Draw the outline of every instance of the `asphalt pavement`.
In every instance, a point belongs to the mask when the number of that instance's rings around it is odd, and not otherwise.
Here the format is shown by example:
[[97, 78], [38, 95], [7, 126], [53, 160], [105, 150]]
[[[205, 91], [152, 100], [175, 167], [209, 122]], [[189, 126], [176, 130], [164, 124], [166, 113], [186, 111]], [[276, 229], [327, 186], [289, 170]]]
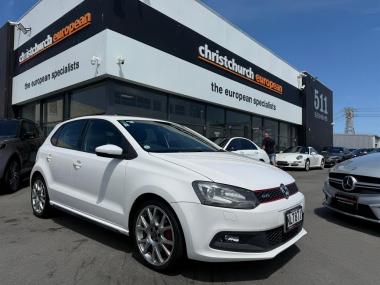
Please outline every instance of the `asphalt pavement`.
[[346, 284], [380, 284], [380, 225], [352, 219], [332, 212], [322, 207], [323, 195], [321, 189], [328, 172], [326, 169], [307, 172], [297, 171], [289, 173], [295, 177], [299, 187], [306, 197], [305, 227], [309, 234], [303, 239], [273, 260], [238, 263], [205, 263], [185, 260], [178, 270], [169, 274], [161, 274], [146, 268], [137, 261], [131, 252], [131, 243], [127, 237], [65, 213], [57, 212], [52, 219], [41, 220], [33, 216], [30, 205], [30, 189], [26, 187], [12, 195], [0, 195], [0, 285], [17, 284], [146, 284], [206, 284], [210, 283], [237, 284]]

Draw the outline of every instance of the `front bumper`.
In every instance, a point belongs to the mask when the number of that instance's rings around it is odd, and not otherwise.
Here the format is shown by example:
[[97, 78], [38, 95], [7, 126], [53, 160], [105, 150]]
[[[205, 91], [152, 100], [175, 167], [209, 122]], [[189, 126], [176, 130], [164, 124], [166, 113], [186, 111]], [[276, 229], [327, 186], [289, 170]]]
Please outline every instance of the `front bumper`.
[[[323, 203], [323, 205], [332, 210], [348, 216], [354, 217], [360, 219], [377, 223], [380, 223], [380, 194], [366, 194], [350, 193], [343, 191], [341, 191], [331, 186], [327, 180], [324, 185], [323, 191], [325, 195], [325, 200]], [[344, 205], [338, 202], [335, 198], [337, 194], [345, 197], [357, 199], [357, 206], [353, 208]]]
[[276, 164], [278, 167], [285, 168], [297, 168], [301, 169], [305, 168], [305, 161], [280, 161], [282, 160], [278, 161], [277, 160]]
[[300, 205], [304, 210], [304, 197], [301, 192], [291, 196], [288, 200], [284, 199], [268, 203], [261, 204], [256, 208], [252, 210], [241, 210], [212, 207], [194, 203], [188, 203], [184, 202], [171, 204], [177, 214], [181, 223], [185, 237], [188, 257], [195, 260], [204, 261], [222, 262], [235, 261], [261, 260], [273, 258], [296, 242], [307, 233], [302, 227], [288, 239], [271, 248], [267, 251], [255, 252], [250, 252], [227, 250], [212, 248], [211, 244], [216, 235], [223, 233], [245, 233], [271, 231], [284, 227], [285, 219], [285, 212]]

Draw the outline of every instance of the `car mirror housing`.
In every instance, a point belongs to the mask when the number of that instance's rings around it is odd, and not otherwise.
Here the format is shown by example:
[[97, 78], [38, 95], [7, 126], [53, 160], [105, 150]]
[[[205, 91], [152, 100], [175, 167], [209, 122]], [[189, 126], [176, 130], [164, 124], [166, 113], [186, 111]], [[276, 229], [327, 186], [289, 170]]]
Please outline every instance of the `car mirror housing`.
[[124, 155], [123, 149], [115, 145], [107, 144], [109, 145], [105, 145], [97, 147], [95, 150], [97, 156], [110, 158], [121, 159], [125, 156]]

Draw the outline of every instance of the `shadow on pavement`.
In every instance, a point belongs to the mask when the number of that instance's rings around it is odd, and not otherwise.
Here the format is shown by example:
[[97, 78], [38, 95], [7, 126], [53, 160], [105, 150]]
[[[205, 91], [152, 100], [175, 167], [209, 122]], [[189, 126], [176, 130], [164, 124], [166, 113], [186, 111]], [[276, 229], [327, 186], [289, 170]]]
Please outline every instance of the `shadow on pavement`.
[[[196, 281], [207, 282], [231, 282], [242, 281], [261, 280], [266, 279], [284, 266], [295, 256], [301, 251], [295, 244], [275, 258], [270, 260], [248, 262], [226, 263], [210, 263], [187, 260], [174, 271], [165, 274], [169, 276], [182, 276]], [[91, 239], [108, 246], [111, 248], [129, 253], [136, 259], [135, 254], [132, 254], [133, 250], [131, 240], [127, 237], [119, 233], [114, 232], [99, 225], [88, 221], [76, 216], [60, 211], [56, 211], [52, 219], [56, 223]]]
[[91, 239], [117, 250], [122, 251], [129, 253], [132, 251], [132, 244], [129, 238], [121, 233], [115, 232], [98, 224], [88, 221], [78, 216], [72, 215], [65, 212], [56, 210], [53, 215], [52, 220], [63, 227], [67, 228]]
[[203, 282], [231, 282], [248, 281], [263, 280], [269, 278], [274, 273], [284, 266], [295, 256], [301, 251], [299, 249], [295, 244], [275, 258], [270, 260], [246, 262], [226, 263], [209, 263], [193, 261], [189, 260], [180, 270], [177, 274], [193, 280]]
[[324, 207], [315, 208], [314, 212], [316, 215], [324, 219], [329, 222], [354, 230], [358, 231], [375, 236], [376, 237], [380, 237], [380, 224], [373, 223], [368, 221], [358, 219], [341, 214], [328, 209]]

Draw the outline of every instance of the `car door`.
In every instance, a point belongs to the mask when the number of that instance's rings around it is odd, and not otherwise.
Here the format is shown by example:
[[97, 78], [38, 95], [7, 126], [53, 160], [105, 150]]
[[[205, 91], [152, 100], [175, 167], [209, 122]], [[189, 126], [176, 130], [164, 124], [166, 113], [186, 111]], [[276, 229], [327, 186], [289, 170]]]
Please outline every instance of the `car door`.
[[316, 150], [312, 147], [309, 148], [311, 159], [311, 165], [312, 167], [316, 167], [320, 166], [319, 156]]
[[23, 171], [26, 172], [30, 171], [34, 164], [39, 145], [39, 134], [33, 122], [26, 121], [22, 121], [21, 126], [20, 135], [19, 152], [22, 159]]
[[110, 144], [121, 147], [126, 153], [128, 143], [125, 138], [121, 133], [111, 122], [100, 119], [91, 119], [88, 124], [83, 139], [81, 152], [76, 153], [72, 160], [73, 166], [73, 182], [79, 198], [77, 207], [88, 214], [122, 227], [126, 226], [124, 207], [126, 196], [125, 186], [126, 168], [129, 160], [123, 159], [110, 158], [97, 156], [94, 150], [99, 146]]
[[41, 150], [40, 154], [45, 163], [46, 172], [50, 197], [52, 201], [60, 204], [71, 207], [75, 204], [77, 195], [72, 179], [73, 163], [75, 156], [79, 151], [83, 132], [87, 123], [87, 120], [77, 120], [65, 124], [55, 131], [49, 143], [44, 144]]
[[241, 139], [241, 144], [242, 152], [244, 155], [254, 159], [259, 160], [260, 159], [259, 155], [259, 151], [258, 149], [253, 143], [246, 139]]

